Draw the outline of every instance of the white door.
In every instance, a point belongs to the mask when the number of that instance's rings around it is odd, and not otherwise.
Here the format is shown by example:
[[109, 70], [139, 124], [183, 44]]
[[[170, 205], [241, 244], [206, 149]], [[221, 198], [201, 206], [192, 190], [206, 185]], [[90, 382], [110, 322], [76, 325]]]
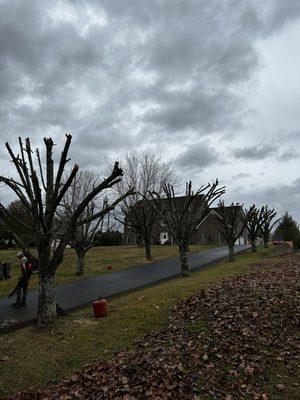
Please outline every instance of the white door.
[[240, 236], [242, 237], [240, 237], [236, 240], [235, 245], [243, 245], [244, 243], [244, 237]]

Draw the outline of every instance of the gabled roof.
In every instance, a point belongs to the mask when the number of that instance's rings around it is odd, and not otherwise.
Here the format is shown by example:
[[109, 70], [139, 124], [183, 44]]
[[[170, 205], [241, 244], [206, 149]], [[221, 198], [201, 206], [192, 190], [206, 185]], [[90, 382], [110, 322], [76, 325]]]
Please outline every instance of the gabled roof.
[[[213, 213], [218, 214], [219, 207], [210, 207], [209, 211], [204, 219], [197, 225], [196, 230], [200, 227], [209, 216], [213, 214]], [[233, 207], [237, 207], [241, 208], [243, 216], [244, 214], [245, 216], [244, 210], [242, 206], [243, 205], [237, 205], [233, 206], [231, 205], [229, 206], [225, 206], [226, 209], [233, 208]]]
[[196, 231], [202, 224], [203, 223], [204, 223], [209, 216], [210, 214], [215, 212], [214, 209], [210, 209], [208, 213], [207, 214], [204, 219], [203, 218], [197, 226], [196, 227]]
[[[235, 205], [225, 206], [226, 209], [237, 207], [242, 209], [243, 213], [244, 212], [243, 207], [241, 204], [239, 204]], [[214, 211], [218, 211], [219, 207], [210, 207], [210, 210]]]
[[[173, 198], [173, 200], [175, 203], [175, 204], [183, 207], [187, 196], [177, 196]], [[197, 203], [202, 202], [202, 197], [203, 199], [204, 195], [199, 195], [195, 200], [193, 203], [193, 206], [197, 206]], [[139, 204], [147, 201], [152, 202], [153, 200], [154, 199], [143, 200], [145, 199], [141, 199], [135, 204]], [[162, 201], [166, 203], [168, 202], [168, 198], [164, 197], [165, 198], [161, 198], [161, 202]], [[134, 204], [133, 207], [135, 206]]]

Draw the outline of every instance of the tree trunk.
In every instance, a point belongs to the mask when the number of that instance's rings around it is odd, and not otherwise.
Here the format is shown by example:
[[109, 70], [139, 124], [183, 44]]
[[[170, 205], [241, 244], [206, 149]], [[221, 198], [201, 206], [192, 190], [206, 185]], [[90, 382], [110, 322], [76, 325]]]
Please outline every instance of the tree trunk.
[[146, 258], [147, 260], [151, 260], [152, 259], [151, 244], [149, 243], [145, 243]]
[[267, 234], [265, 234], [264, 238], [263, 236], [264, 244], [264, 248], [268, 248], [268, 244], [270, 239], [270, 236]]
[[150, 235], [146, 234], [144, 237], [145, 250], [146, 258], [147, 260], [151, 260], [152, 259], [151, 244], [151, 239]]
[[257, 251], [256, 246], [255, 240], [253, 241], [251, 241], [251, 250], [252, 252], [256, 252]]
[[229, 245], [229, 262], [234, 262], [235, 260], [234, 245]]
[[181, 275], [184, 276], [190, 276], [190, 270], [188, 262], [187, 253], [187, 246], [185, 245], [180, 245], [179, 248], [180, 255], [181, 271]]
[[57, 316], [56, 307], [56, 301], [54, 279], [53, 275], [44, 274], [40, 271], [39, 280], [39, 292], [38, 313], [37, 320], [39, 326], [51, 323], [55, 320]]
[[84, 274], [84, 260], [85, 254], [83, 253], [77, 253], [77, 268], [76, 275], [79, 276], [83, 276]]

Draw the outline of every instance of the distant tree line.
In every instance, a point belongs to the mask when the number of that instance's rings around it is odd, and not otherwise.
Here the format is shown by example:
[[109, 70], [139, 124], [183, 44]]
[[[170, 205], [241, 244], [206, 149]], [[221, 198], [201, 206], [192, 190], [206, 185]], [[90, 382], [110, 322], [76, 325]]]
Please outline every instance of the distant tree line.
[[297, 223], [288, 212], [289, 211], [286, 211], [275, 230], [274, 235], [276, 237], [282, 236], [285, 241], [291, 241], [295, 244], [293, 245], [297, 248], [300, 248], [300, 231], [299, 226]]

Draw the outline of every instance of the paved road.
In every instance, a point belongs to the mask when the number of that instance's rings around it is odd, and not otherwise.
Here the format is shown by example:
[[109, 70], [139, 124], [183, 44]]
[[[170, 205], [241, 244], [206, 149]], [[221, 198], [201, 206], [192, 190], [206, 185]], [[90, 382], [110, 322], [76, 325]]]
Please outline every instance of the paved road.
[[[104, 297], [108, 297], [130, 291], [136, 289], [178, 276], [180, 272], [179, 258], [173, 258], [159, 261], [149, 264], [132, 267], [122, 271], [113, 272], [90, 278], [85, 278], [56, 286], [57, 302], [66, 310], [71, 310], [90, 303], [99, 297], [99, 293]], [[19, 309], [15, 309], [10, 306], [11, 300], [6, 298], [0, 300], [0, 333], [3, 321], [14, 320], [14, 326], [19, 326], [35, 321], [37, 309], [38, 291], [31, 291], [28, 295], [28, 305]], [[200, 269], [210, 264], [227, 256], [228, 252], [227, 247], [219, 247], [213, 249], [197, 253], [190, 253], [189, 258], [190, 266], [192, 270]], [[250, 247], [248, 246], [236, 246], [236, 252], [240, 252]]]

